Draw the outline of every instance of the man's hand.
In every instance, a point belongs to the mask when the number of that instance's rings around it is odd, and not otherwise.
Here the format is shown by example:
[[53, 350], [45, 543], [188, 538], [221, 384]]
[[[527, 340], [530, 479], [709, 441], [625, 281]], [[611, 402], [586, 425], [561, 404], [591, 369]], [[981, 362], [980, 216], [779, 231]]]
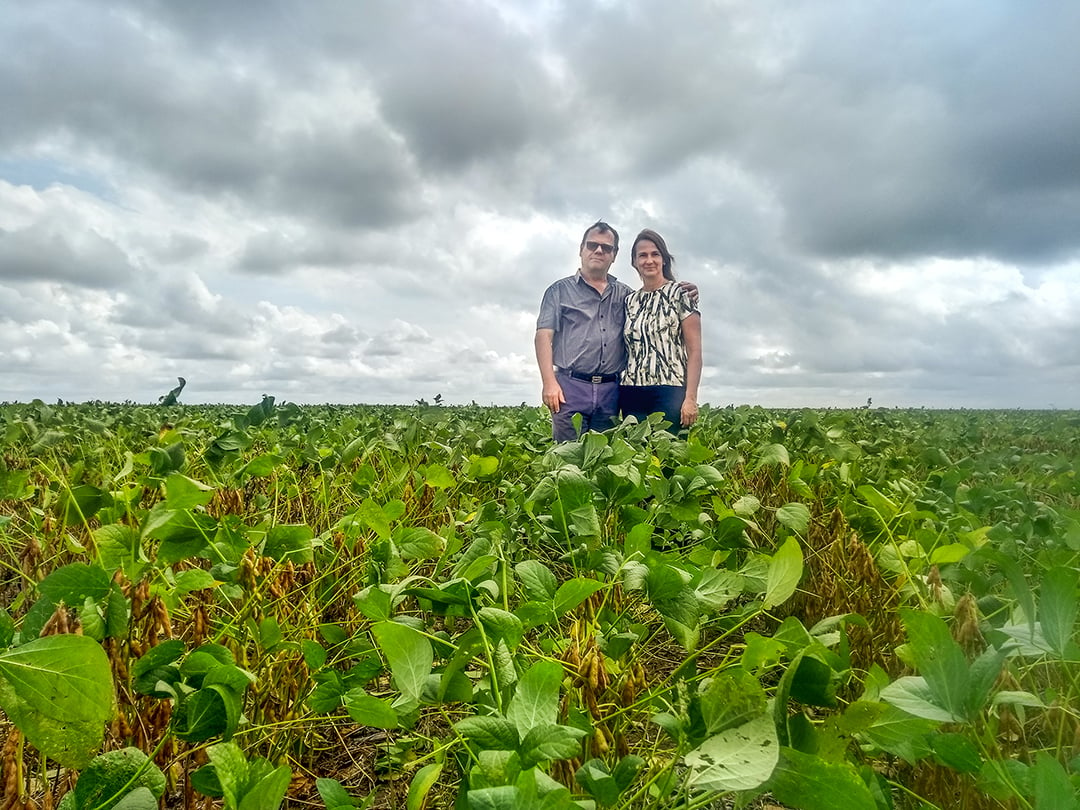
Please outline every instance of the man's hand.
[[558, 413], [562, 404], [566, 404], [563, 392], [560, 385], [556, 382], [549, 386], [544, 387], [542, 395], [543, 404], [553, 413]]
[[699, 290], [696, 284], [685, 281], [680, 281], [679, 285], [689, 296], [695, 309], [699, 303]]
[[697, 422], [699, 410], [696, 400], [688, 396], [684, 398], [681, 410], [681, 425], [688, 428]]

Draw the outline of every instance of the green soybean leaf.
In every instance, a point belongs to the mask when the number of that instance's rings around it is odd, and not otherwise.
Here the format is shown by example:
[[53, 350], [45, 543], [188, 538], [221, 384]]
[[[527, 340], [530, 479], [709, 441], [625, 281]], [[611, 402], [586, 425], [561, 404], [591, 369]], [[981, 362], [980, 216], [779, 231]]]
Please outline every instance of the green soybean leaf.
[[793, 595], [803, 574], [803, 553], [797, 540], [793, 537], [788, 537], [773, 556], [768, 569], [763, 607], [768, 610], [784, 602]]
[[760, 786], [770, 777], [778, 760], [779, 746], [775, 726], [770, 716], [760, 715], [741, 725], [733, 727], [710, 737], [684, 757], [686, 764], [690, 769], [689, 784], [698, 789], [714, 791], [748, 790]]
[[65, 525], [80, 524], [90, 519], [105, 503], [109, 496], [105, 491], [93, 486], [85, 484], [62, 490], [57, 503], [59, 515]]
[[1044, 577], [1040, 594], [1038, 610], [1040, 623], [1044, 637], [1059, 657], [1065, 657], [1067, 648], [1071, 641], [1077, 619], [1077, 573], [1074, 569], [1059, 567], [1051, 570]]
[[454, 725], [455, 730], [463, 737], [483, 749], [512, 750], [517, 749], [520, 738], [515, 724], [508, 719], [491, 716], [471, 716], [465, 718]]
[[262, 454], [253, 458], [240, 469], [237, 474], [239, 478], [252, 477], [266, 477], [271, 475], [276, 467], [283, 463], [284, 459], [282, 457], [272, 454]]
[[[516, 785], [503, 785], [505, 786], [492, 787], [470, 790], [467, 795], [468, 810], [521, 810], [523, 803], [521, 797], [521, 792]], [[581, 422], [581, 414], [574, 414], [574, 419]]]
[[[136, 787], [117, 802], [111, 806], [110, 810], [157, 810], [159, 806], [158, 800], [148, 788], [144, 787]], [[89, 807], [94, 807], [94, 805], [86, 805]]]
[[563, 672], [562, 666], [558, 662], [545, 660], [534, 663], [520, 679], [507, 712], [507, 718], [515, 724], [519, 734], [525, 735], [535, 727], [556, 724], [559, 706], [559, 695]]
[[87, 598], [77, 611], [78, 618], [84, 635], [98, 642], [104, 640], [106, 632], [105, 619], [102, 609], [92, 599]]
[[375, 533], [381, 539], [389, 538], [391, 531], [391, 523], [382, 506], [370, 498], [365, 499], [355, 514], [357, 518]]
[[643, 758], [632, 754], [628, 754], [620, 758], [612, 773], [620, 792], [627, 789], [647, 762]]
[[80, 775], [74, 791], [75, 804], [78, 808], [119, 807], [115, 802], [103, 803], [110, 799], [129, 798], [132, 802], [131, 807], [142, 807], [146, 801], [130, 797], [141, 788], [152, 802], [149, 807], [156, 810], [158, 799], [165, 793], [166, 779], [161, 769], [148, 758], [146, 754], [137, 748], [129, 747], [121, 750], [108, 752], [95, 757]]
[[186, 595], [192, 592], [214, 587], [215, 581], [213, 575], [202, 569], [195, 568], [183, 571], [176, 575], [174, 593], [180, 596]]
[[372, 585], [354, 595], [354, 601], [360, 611], [369, 619], [376, 621], [389, 620], [393, 614], [393, 606], [391, 594], [382, 586]]
[[801, 503], [789, 503], [776, 510], [776, 518], [778, 522], [800, 535], [804, 535], [808, 529], [811, 515], [808, 507]]
[[150, 562], [142, 552], [139, 534], [133, 527], [115, 523], [96, 528], [92, 534], [98, 551], [101, 564], [107, 574], [111, 575], [118, 569], [122, 569], [129, 580], [137, 581]]
[[20, 500], [30, 496], [34, 491], [33, 486], [27, 484], [30, 475], [30, 471], [20, 470], [7, 470], [0, 461], [0, 500]]
[[557, 581], [553, 573], [544, 564], [534, 560], [526, 560], [517, 564], [514, 569], [522, 585], [530, 600], [541, 602], [550, 601], [555, 597], [557, 586]]
[[799, 658], [797, 667], [793, 665], [794, 671], [790, 683], [790, 696], [806, 705], [825, 707], [834, 707], [836, 703], [836, 692], [837, 678], [831, 668], [809, 651]]
[[281, 524], [273, 527], [268, 531], [263, 551], [264, 555], [280, 562], [291, 561], [296, 564], [304, 564], [314, 561], [313, 541], [313, 531], [309, 526], [301, 524], [295, 525]]
[[739, 574], [726, 570], [711, 568], [704, 568], [696, 579], [694, 594], [697, 599], [712, 610], [720, 610], [729, 602], [742, 593], [744, 586], [744, 580]]
[[443, 767], [440, 763], [432, 763], [420, 769], [414, 776], [410, 783], [406, 801], [406, 810], [423, 810], [428, 796], [431, 790], [437, 783]]
[[134, 689], [137, 693], [162, 697], [175, 697], [174, 693], [160, 689], [159, 683], [173, 685], [181, 679], [180, 667], [176, 663], [184, 652], [184, 642], [178, 638], [157, 644], [134, 662], [131, 668]]
[[935, 704], [941, 707], [958, 719], [968, 719], [968, 694], [970, 690], [970, 677], [968, 664], [965, 655], [951, 635], [949, 628], [941, 618], [925, 611], [902, 609], [900, 615], [909, 636], [908, 647], [920, 674], [925, 680]]
[[963, 722], [963, 717], [954, 713], [940, 704], [934, 691], [923, 677], [915, 676], [903, 676], [882, 689], [880, 696], [882, 700], [916, 717], [941, 722]]
[[11, 644], [15, 631], [15, 627], [14, 622], [9, 613], [4, 608], [0, 607], [0, 647], [7, 647]]
[[933, 734], [928, 738], [928, 742], [935, 756], [941, 763], [955, 771], [962, 773], [974, 774], [979, 772], [982, 766], [982, 758], [977, 747], [972, 741], [962, 734], [956, 733]]
[[115, 697], [110, 663], [103, 649], [90, 638], [74, 635], [56, 635], [38, 639], [0, 654], [0, 704], [10, 719], [41, 752], [67, 767], [83, 768], [103, 743], [105, 726], [115, 714]]
[[395, 683], [404, 696], [414, 702], [419, 702], [428, 676], [431, 672], [434, 660], [433, 648], [429, 640], [416, 630], [403, 624], [390, 621], [376, 623], [372, 628], [373, 634], [390, 667]]
[[603, 583], [587, 578], [574, 578], [563, 583], [558, 589], [554, 598], [554, 607], [556, 614], [560, 616], [573, 609], [590, 596], [604, 587]]
[[[751, 495], [744, 495], [734, 502], [732, 506], [732, 511], [738, 516], [742, 518], [749, 518], [760, 509], [761, 504], [759, 499]], [[741, 526], [746, 525], [740, 521]]]
[[594, 758], [584, 763], [575, 773], [575, 780], [596, 800], [605, 805], [612, 805], [616, 803], [621, 791], [615, 779], [604, 762], [600, 759]]
[[493, 607], [484, 607], [476, 614], [487, 632], [492, 638], [504, 640], [509, 650], [514, 650], [520, 642], [524, 633], [523, 625], [520, 619], [512, 613]]
[[758, 457], [755, 469], [759, 469], [770, 466], [777, 466], [790, 467], [790, 457], [787, 449], [781, 444], [774, 443], [761, 448]]
[[194, 650], [186, 657], [181, 665], [181, 672], [189, 679], [201, 685], [202, 679], [211, 671], [221, 666], [235, 666], [233, 656], [230, 650], [223, 645], [212, 643], [206, 643]]
[[857, 707], [864, 708], [870, 716], [869, 725], [861, 732], [863, 736], [878, 748], [906, 760], [910, 765], [930, 754], [927, 737], [939, 725], [936, 720], [923, 718], [891, 705], [858, 701], [848, 708], [844, 715], [858, 711]]
[[853, 766], [847, 762], [830, 762], [814, 755], [783, 747], [775, 772], [765, 787], [781, 802], [805, 810], [837, 810], [839, 797], [843, 797], [842, 806], [847, 810], [876, 810], [878, 806], [872, 794]]
[[338, 780], [327, 778], [316, 778], [316, 789], [327, 810], [335, 810], [339, 808], [349, 808], [356, 807], [358, 802], [348, 794], [344, 787]]
[[328, 652], [325, 647], [314, 641], [309, 639], [305, 639], [300, 642], [300, 647], [305, 664], [309, 670], [313, 672], [323, 667], [327, 660], [328, 656]]
[[896, 503], [871, 485], [862, 485], [857, 488], [856, 493], [876, 512], [883, 522], [889, 522], [898, 514], [899, 508]]
[[1022, 610], [1028, 626], [1033, 634], [1036, 617], [1036, 613], [1034, 597], [1025, 575], [1017, 561], [1005, 554], [988, 546], [984, 546], [976, 552], [980, 557], [985, 557], [1001, 568], [1012, 587], [1013, 593]]
[[1035, 798], [1035, 810], [1057, 810], [1067, 808], [1076, 808], [1080, 803], [1077, 799], [1077, 792], [1070, 780], [1069, 776], [1059, 762], [1052, 756], [1044, 752], [1039, 752], [1036, 756], [1036, 761], [1032, 770]]
[[235, 717], [239, 717], [239, 698], [218, 686], [201, 688], [187, 698], [185, 705], [186, 715], [185, 722], [177, 730], [176, 735], [187, 742], [201, 742], [228, 731], [230, 724], [230, 712], [226, 701], [235, 700]]
[[241, 750], [235, 743], [228, 742], [207, 747], [207, 753], [226, 801], [226, 807], [237, 808], [244, 792], [248, 778], [248, 763]]
[[457, 483], [450, 471], [444, 466], [437, 464], [431, 464], [424, 469], [425, 484], [433, 488], [443, 489], [455, 487]]
[[411, 559], [424, 560], [436, 558], [441, 554], [445, 546], [445, 539], [429, 529], [421, 527], [406, 528], [401, 526], [392, 532], [392, 540], [402, 559]]
[[350, 717], [359, 724], [377, 728], [392, 729], [397, 727], [399, 723], [399, 715], [387, 700], [380, 699], [368, 694], [361, 688], [348, 691], [344, 697], [344, 705]]
[[173, 473], [166, 480], [166, 504], [169, 509], [181, 510], [206, 505], [213, 498], [214, 488], [178, 473]]
[[70, 607], [81, 606], [87, 597], [98, 603], [106, 598], [109, 592], [110, 578], [107, 572], [102, 568], [81, 563], [72, 563], [57, 569], [43, 579], [37, 586], [40, 593], [56, 605], [62, 601]]
[[552, 724], [547, 724], [533, 727], [522, 739], [519, 748], [523, 767], [527, 768], [541, 762], [567, 759], [580, 755], [581, 751], [580, 740], [588, 733], [584, 730], [568, 726]]
[[700, 694], [700, 704], [702, 716], [709, 734], [714, 734], [743, 725], [758, 716], [766, 714], [767, 702], [765, 693], [757, 679], [742, 667], [735, 667], [712, 678], [709, 684]]
[[157, 539], [161, 541], [158, 547], [155, 562], [157, 566], [165, 566], [199, 555], [214, 538], [217, 533], [218, 525], [216, 520], [208, 514], [186, 510], [170, 510], [162, 502], [154, 506], [143, 522], [141, 530], [143, 539]]

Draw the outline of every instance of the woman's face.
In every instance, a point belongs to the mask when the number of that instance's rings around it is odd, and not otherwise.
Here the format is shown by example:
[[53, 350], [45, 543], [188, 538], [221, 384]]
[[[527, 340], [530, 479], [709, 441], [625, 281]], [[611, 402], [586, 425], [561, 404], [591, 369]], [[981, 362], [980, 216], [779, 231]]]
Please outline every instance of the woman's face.
[[664, 261], [663, 256], [656, 244], [649, 240], [642, 240], [635, 245], [632, 263], [643, 281], [663, 279], [663, 267]]

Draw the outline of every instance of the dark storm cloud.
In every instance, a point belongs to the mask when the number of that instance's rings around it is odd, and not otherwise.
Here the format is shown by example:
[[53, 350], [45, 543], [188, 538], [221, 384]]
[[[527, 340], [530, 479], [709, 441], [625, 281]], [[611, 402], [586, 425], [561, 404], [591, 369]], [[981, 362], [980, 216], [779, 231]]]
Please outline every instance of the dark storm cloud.
[[352, 69], [358, 82], [371, 81], [387, 121], [406, 138], [409, 149], [427, 170], [454, 170], [477, 161], [506, 157], [527, 144], [552, 138], [552, 131], [567, 127], [560, 100], [560, 86], [540, 63], [538, 42], [513, 28], [491, 3], [442, 0], [416, 5], [387, 0], [374, 0], [360, 4], [340, 2], [282, 3], [244, 8], [244, 4], [154, 2], [154, 20], [168, 19], [194, 45], [209, 41], [226, 51], [235, 48], [258, 52], [262, 62], [276, 73], [291, 75], [293, 81], [317, 76], [320, 63], [329, 56]]
[[[312, 130], [278, 117], [278, 89], [291, 87], [287, 76], [260, 70], [261, 65], [247, 52], [221, 52], [219, 60], [206, 60], [202, 43], [186, 42], [154, 20], [102, 13], [96, 6], [76, 3], [41, 3], [35, 12], [0, 27], [0, 98], [9, 125], [0, 130], [0, 147], [25, 150], [37, 139], [50, 138], [144, 167], [187, 193], [215, 195], [225, 200], [243, 199], [278, 212], [355, 227], [373, 228], [412, 218], [419, 212], [419, 182], [406, 151], [376, 119], [363, 124], [338, 124]], [[83, 36], [75, 40], [48, 19], [59, 10], [66, 15], [66, 25], [78, 27]]]
[[[706, 400], [773, 403], [900, 404], [1069, 404], [1080, 333], [1080, 265], [1069, 263], [1080, 242], [1080, 107], [1074, 102], [1080, 6], [1055, 0], [1033, 5], [957, 0], [919, 5], [852, 0], [821, 4], [585, 0], [574, 5], [513, 0], [186, 2], [162, 0], [39, 0], [0, 16], [0, 292], [0, 378], [28, 395], [77, 389], [98, 397], [159, 379], [142, 399], [154, 399], [185, 373], [191, 395], [253, 402], [264, 392], [310, 400], [409, 401], [439, 393], [465, 401], [535, 401], [538, 386], [531, 341], [540, 294], [549, 282], [574, 272], [580, 228], [599, 217], [615, 223], [627, 245], [642, 226], [663, 232], [677, 256], [676, 273], [702, 287]], [[636, 286], [625, 250], [613, 272]], [[60, 386], [65, 367], [86, 362]]]
[[47, 223], [36, 223], [24, 229], [12, 231], [0, 230], [0, 278], [16, 281], [58, 281], [93, 288], [110, 288], [127, 282], [135, 272], [129, 257], [114, 243], [92, 229], [72, 230], [60, 228]]
[[343, 267], [355, 261], [356, 252], [345, 239], [335, 241], [327, 237], [295, 239], [276, 232], [263, 232], [248, 238], [235, 268], [242, 273], [273, 275], [294, 271], [298, 266]]
[[[821, 256], [987, 255], [1027, 263], [1075, 255], [1080, 247], [1080, 112], [1069, 77], [1080, 74], [1080, 51], [1071, 45], [1080, 27], [1080, 5], [1061, 3], [997, 6], [990, 12], [975, 2], [953, 2], [930, 7], [879, 2], [808, 7], [798, 10], [761, 3], [740, 8], [678, 4], [661, 14], [658, 1], [593, 6], [564, 20], [570, 73], [580, 85], [579, 103], [601, 111], [621, 133], [609, 141], [642, 179], [660, 176], [704, 153], [725, 154], [775, 193], [790, 241]], [[643, 44], [679, 43], [651, 60]]]
[[434, 14], [426, 7], [413, 17], [407, 30], [409, 58], [371, 67], [387, 119], [404, 133], [412, 150], [426, 166], [435, 169], [454, 169], [476, 161], [497, 161], [529, 144], [558, 134], [565, 122], [561, 119], [559, 89], [536, 62], [535, 44], [508, 30], [490, 10], [481, 16], [476, 7], [442, 4]]

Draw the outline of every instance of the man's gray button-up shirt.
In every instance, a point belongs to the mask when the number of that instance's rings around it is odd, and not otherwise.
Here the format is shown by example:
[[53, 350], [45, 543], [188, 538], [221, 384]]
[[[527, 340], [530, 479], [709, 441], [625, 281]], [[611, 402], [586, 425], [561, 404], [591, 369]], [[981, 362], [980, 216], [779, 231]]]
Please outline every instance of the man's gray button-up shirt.
[[553, 362], [557, 367], [587, 374], [609, 375], [622, 372], [626, 364], [626, 353], [623, 335], [626, 296], [633, 290], [608, 274], [608, 285], [602, 295], [586, 282], [579, 271], [576, 275], [555, 281], [544, 293], [536, 328], [554, 330], [553, 345]]

